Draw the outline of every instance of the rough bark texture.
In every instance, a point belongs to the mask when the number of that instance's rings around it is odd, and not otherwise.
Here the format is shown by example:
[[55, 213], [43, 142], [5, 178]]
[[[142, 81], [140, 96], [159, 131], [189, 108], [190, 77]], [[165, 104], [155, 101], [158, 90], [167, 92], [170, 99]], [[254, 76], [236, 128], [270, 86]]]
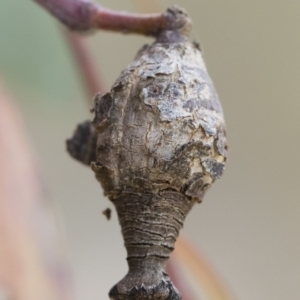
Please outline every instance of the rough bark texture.
[[[128, 256], [129, 273], [110, 290], [110, 298], [116, 300], [150, 299], [173, 300], [181, 297], [165, 272], [165, 266], [186, 216], [194, 204], [201, 201], [206, 190], [223, 173], [227, 147], [222, 109], [213, 85], [209, 77], [197, 44], [191, 44], [175, 32], [164, 32], [154, 44], [145, 46], [140, 50], [134, 62], [123, 71], [108, 94], [95, 96], [94, 120], [78, 127], [73, 139], [68, 141], [68, 147], [72, 156], [91, 166], [109, 199], [115, 204]], [[94, 153], [86, 144], [94, 145], [97, 136], [97, 145]]]

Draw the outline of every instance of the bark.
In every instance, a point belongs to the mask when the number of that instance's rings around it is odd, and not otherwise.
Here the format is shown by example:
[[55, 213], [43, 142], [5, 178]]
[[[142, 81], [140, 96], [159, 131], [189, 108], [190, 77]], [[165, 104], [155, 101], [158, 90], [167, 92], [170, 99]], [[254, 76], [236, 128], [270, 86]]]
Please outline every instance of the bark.
[[123, 193], [118, 198], [113, 201], [116, 207], [128, 256], [127, 257], [129, 268], [128, 274], [116, 285], [110, 290], [110, 299], [137, 299], [149, 299], [150, 295], [158, 297], [157, 299], [180, 299], [180, 295], [174, 287], [165, 271], [165, 267], [170, 255], [174, 248], [174, 243], [178, 237], [179, 231], [183, 224], [186, 215], [192, 206], [192, 202], [180, 193], [172, 191], [163, 191], [156, 194], [147, 194]]
[[[219, 100], [202, 58], [198, 45], [187, 42], [183, 36], [176, 31], [162, 32], [155, 43], [141, 49], [133, 63], [123, 71], [108, 94], [95, 96], [95, 117], [92, 123], [84, 123], [88, 130], [85, 138], [80, 138], [80, 126], [76, 132], [74, 138], [68, 141], [68, 148], [79, 150], [75, 153], [71, 151], [73, 157], [91, 166], [109, 199], [115, 204], [128, 254], [129, 273], [110, 290], [110, 298], [114, 300], [182, 299], [165, 272], [165, 266], [186, 216], [196, 202], [201, 202], [206, 190], [223, 172], [227, 154], [227, 148], [223, 115]], [[97, 138], [96, 147], [91, 150], [86, 146]], [[78, 140], [86, 140], [86, 144], [78, 143]]]

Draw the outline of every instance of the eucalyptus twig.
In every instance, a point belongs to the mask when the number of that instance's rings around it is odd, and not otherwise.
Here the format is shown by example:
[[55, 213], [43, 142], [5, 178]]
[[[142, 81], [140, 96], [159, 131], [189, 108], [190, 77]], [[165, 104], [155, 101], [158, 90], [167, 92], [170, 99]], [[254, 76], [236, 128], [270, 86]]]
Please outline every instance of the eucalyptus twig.
[[189, 271], [189, 275], [190, 274], [196, 279], [196, 283], [203, 291], [207, 299], [220, 300], [231, 300], [235, 299], [231, 292], [221, 279], [218, 277], [212, 268], [202, 256], [194, 247], [183, 238], [179, 238], [176, 244], [176, 248], [174, 252], [173, 256], [179, 264]]
[[167, 9], [164, 13], [148, 14], [135, 14], [123, 12], [118, 12], [107, 9], [93, 2], [86, 0], [33, 0], [42, 6], [71, 30], [76, 31], [83, 32], [95, 29], [100, 29], [113, 31], [117, 31], [125, 33], [134, 33], [152, 36], [157, 36], [160, 32], [168, 30], [177, 30], [186, 35], [189, 33], [191, 26], [191, 22], [185, 11], [176, 6]]
[[181, 294], [183, 300], [195, 300], [197, 299], [194, 294], [187, 282], [186, 276], [183, 275], [181, 271], [178, 267], [178, 261], [175, 257], [171, 257], [170, 261], [167, 263], [166, 270], [170, 278]]
[[88, 96], [88, 105], [91, 106], [91, 100], [95, 95], [97, 93], [104, 93], [105, 89], [102, 78], [101, 78], [99, 73], [95, 66], [94, 62], [88, 50], [87, 46], [84, 42], [82, 38], [68, 31], [64, 31], [66, 39], [72, 52], [78, 67], [81, 76], [84, 83], [84, 86]]

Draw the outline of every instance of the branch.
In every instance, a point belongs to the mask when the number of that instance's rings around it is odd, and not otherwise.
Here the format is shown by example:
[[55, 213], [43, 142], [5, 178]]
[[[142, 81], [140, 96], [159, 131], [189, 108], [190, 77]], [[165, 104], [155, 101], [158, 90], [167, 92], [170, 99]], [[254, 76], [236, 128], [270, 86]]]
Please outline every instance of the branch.
[[95, 63], [87, 46], [81, 37], [73, 34], [72, 32], [64, 31], [64, 34], [67, 42], [74, 57], [74, 61], [76, 62], [78, 70], [83, 82], [87, 95], [88, 95], [87, 100], [89, 107], [93, 104], [92, 100], [96, 93], [104, 93], [105, 91], [103, 80], [98, 71], [95, 65]]
[[215, 273], [207, 262], [196, 249], [195, 249], [186, 241], [182, 238], [179, 238], [176, 244], [176, 247], [173, 256], [178, 263], [188, 271], [191, 276], [195, 279], [195, 283], [202, 289], [207, 299], [220, 300], [231, 300], [235, 299], [231, 293], [220, 279]]
[[197, 299], [193, 292], [194, 292], [190, 287], [188, 280], [185, 275], [181, 270], [178, 265], [178, 264], [177, 260], [173, 257], [171, 255], [171, 258], [166, 267], [166, 271], [173, 283], [177, 288], [179, 291], [181, 295], [183, 300], [193, 300]]
[[191, 21], [184, 10], [177, 6], [173, 6], [167, 9], [164, 13], [152, 14], [135, 14], [123, 12], [118, 12], [107, 9], [93, 2], [86, 0], [32, 0], [39, 4], [71, 30], [76, 31], [83, 32], [96, 29], [115, 31], [126, 33], [134, 33], [152, 36], [158, 36], [161, 32], [169, 30], [174, 31], [178, 31], [184, 35], [188, 35], [191, 28]]

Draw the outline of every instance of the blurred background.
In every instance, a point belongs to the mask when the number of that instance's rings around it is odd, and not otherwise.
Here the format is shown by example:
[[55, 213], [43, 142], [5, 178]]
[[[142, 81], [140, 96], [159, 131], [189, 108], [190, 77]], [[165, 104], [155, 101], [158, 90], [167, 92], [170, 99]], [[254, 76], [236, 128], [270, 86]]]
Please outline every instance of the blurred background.
[[[229, 159], [224, 176], [208, 192], [202, 204], [196, 206], [188, 216], [182, 234], [198, 248], [234, 295], [234, 299], [253, 300], [263, 300], [300, 299], [300, 187], [298, 175], [300, 168], [299, 148], [300, 78], [300, 2], [296, 0], [208, 1], [178, 0], [174, 3], [186, 7], [193, 21], [193, 30], [191, 39], [200, 42], [208, 69], [218, 91], [226, 116], [229, 145]], [[107, 292], [127, 271], [126, 256], [115, 211], [108, 222], [101, 212], [108, 207], [113, 208], [110, 202], [103, 197], [103, 193], [92, 171], [71, 159], [65, 151], [65, 139], [71, 136], [76, 124], [90, 117], [83, 84], [58, 22], [30, 0], [0, 0], [0, 76], [16, 101], [21, 111], [39, 163], [48, 197], [54, 202], [66, 240], [65, 246], [73, 273], [77, 299], [108, 299]], [[152, 42], [150, 38], [106, 32], [98, 32], [86, 39], [107, 87], [111, 85], [124, 67], [132, 61], [137, 51], [143, 44]], [[145, 12], [161, 10], [174, 2], [169, 0], [153, 2], [144, 0], [101, 0], [101, 4], [112, 9]]]

